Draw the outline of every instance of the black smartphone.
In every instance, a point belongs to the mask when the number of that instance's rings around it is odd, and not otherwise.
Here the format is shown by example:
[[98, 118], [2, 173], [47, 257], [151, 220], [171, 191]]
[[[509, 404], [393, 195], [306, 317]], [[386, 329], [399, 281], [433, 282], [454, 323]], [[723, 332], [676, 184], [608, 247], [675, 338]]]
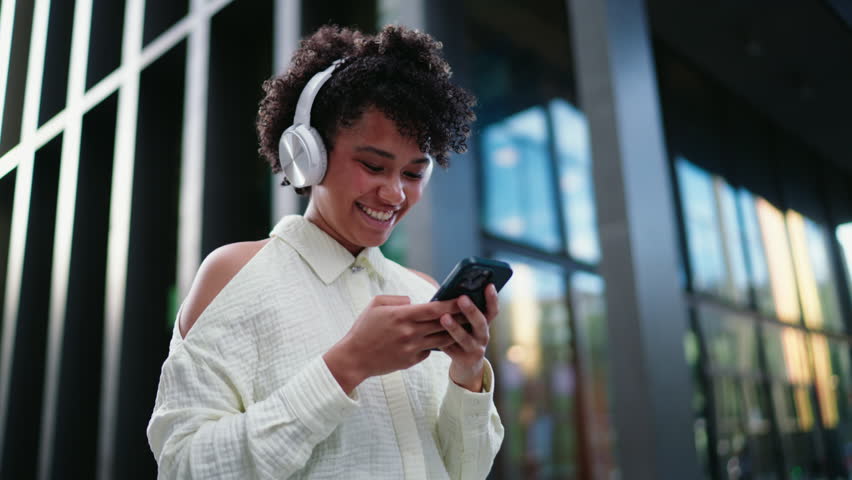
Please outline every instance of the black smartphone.
[[[508, 263], [496, 260], [472, 256], [461, 260], [442, 283], [439, 289], [433, 297], [432, 301], [453, 299], [466, 294], [484, 314], [486, 310], [485, 287], [493, 283], [498, 293], [512, 275], [512, 269]], [[462, 325], [470, 332], [472, 328], [470, 324]]]

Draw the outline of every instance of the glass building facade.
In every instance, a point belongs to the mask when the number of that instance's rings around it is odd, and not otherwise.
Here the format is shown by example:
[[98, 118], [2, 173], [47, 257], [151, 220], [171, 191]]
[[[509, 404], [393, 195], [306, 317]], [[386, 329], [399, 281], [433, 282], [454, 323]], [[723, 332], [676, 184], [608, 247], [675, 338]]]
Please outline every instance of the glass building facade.
[[[373, 32], [387, 23], [401, 23], [432, 33], [442, 42], [456, 79], [479, 98], [469, 152], [452, 157], [450, 169], [436, 172], [429, 190], [383, 248], [388, 257], [442, 279], [463, 256], [482, 255], [511, 262], [515, 274], [503, 291], [488, 353], [496, 375], [495, 401], [507, 432], [490, 479], [852, 479], [852, 147], [825, 148], [813, 130], [793, 127], [775, 83], [746, 85], [754, 73], [732, 56], [719, 68], [727, 37], [704, 49], [694, 39], [737, 23], [746, 57], [768, 63], [773, 48], [795, 51], [789, 44], [771, 43], [767, 23], [788, 21], [821, 45], [852, 53], [852, 16], [830, 0], [819, 6], [778, 5], [764, 21], [765, 4], [687, 10], [668, 0], [403, 1], [195, 0], [2, 0], [0, 12], [0, 478], [153, 478], [157, 467], [144, 435], [175, 316], [202, 258], [222, 244], [265, 237], [278, 218], [306, 206], [257, 158], [254, 122], [263, 80], [283, 70], [300, 37], [329, 22]], [[808, 64], [807, 74], [832, 64], [836, 90], [818, 90], [804, 74], [785, 77], [802, 105], [830, 94], [839, 110], [848, 105], [852, 72], [836, 66], [841, 57], [827, 56]], [[848, 118], [833, 127], [852, 132]]]

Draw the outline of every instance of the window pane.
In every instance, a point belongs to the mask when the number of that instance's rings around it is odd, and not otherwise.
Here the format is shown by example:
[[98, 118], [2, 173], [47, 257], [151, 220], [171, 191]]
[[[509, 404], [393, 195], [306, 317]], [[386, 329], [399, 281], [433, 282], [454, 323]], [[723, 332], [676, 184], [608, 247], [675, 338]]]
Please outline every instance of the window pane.
[[595, 264], [600, 258], [595, 212], [591, 157], [586, 119], [582, 112], [563, 99], [555, 99], [550, 102], [550, 112], [552, 116], [559, 177], [559, 185], [568, 241], [567, 249], [574, 258]]
[[824, 235], [820, 227], [793, 210], [787, 212], [787, 228], [789, 232], [799, 292], [805, 323], [809, 328], [825, 328], [835, 330], [840, 329], [842, 324], [840, 317], [834, 281], [828, 258], [827, 246]]
[[793, 478], [808, 477], [817, 471], [821, 462], [815, 447], [818, 439], [818, 431], [815, 424], [816, 419], [814, 402], [811, 393], [813, 377], [809, 368], [808, 353], [804, 332], [794, 328], [765, 325], [765, 347], [770, 373], [772, 377], [771, 385], [772, 399], [778, 426], [784, 458], [789, 469], [788, 474]]
[[791, 254], [783, 214], [771, 204], [762, 198], [758, 197], [755, 204], [771, 281], [773, 299], [777, 316], [780, 320], [790, 323], [800, 323], [800, 314], [797, 291]]
[[836, 232], [836, 236], [841, 246], [843, 254], [843, 261], [847, 277], [847, 284], [850, 290], [849, 294], [852, 296], [852, 223], [847, 223], [837, 227]]
[[724, 257], [725, 276], [726, 280], [725, 293], [728, 298], [740, 304], [746, 304], [748, 300], [748, 285], [743, 244], [743, 236], [741, 232], [737, 211], [736, 192], [729, 184], [719, 177], [714, 177], [714, 188], [720, 211], [720, 227], [722, 232]]
[[676, 164], [683, 207], [693, 286], [695, 290], [715, 294], [739, 304], [746, 304], [748, 300], [748, 288], [741, 234], [737, 212], [736, 192], [721, 178], [713, 176], [679, 157]]
[[722, 243], [718, 228], [719, 222], [714, 197], [712, 177], [706, 172], [679, 157], [676, 165], [684, 216], [690, 266], [692, 271], [692, 282], [694, 290], [722, 294], [724, 281]]
[[823, 426], [829, 429], [837, 428], [839, 421], [839, 414], [837, 393], [838, 387], [838, 380], [833, 373], [829, 352], [829, 348], [827, 338], [821, 335], [810, 335], [810, 342], [811, 351], [813, 356], [814, 376], [819, 404], [821, 417]]
[[755, 294], [758, 310], [763, 314], [772, 316], [776, 314], [766, 257], [764, 253], [762, 240], [758, 222], [755, 197], [748, 191], [741, 189], [738, 193], [738, 200], [745, 238], [751, 284]]
[[699, 309], [699, 320], [711, 366], [716, 369], [749, 373], [759, 373], [755, 325], [751, 318], [731, 313], [724, 313], [714, 308], [701, 305]]
[[812, 265], [823, 316], [824, 328], [836, 331], [843, 331], [843, 321], [840, 311], [835, 273], [829, 258], [829, 251], [828, 238], [823, 227], [805, 218], [805, 225], [809, 257]]
[[770, 479], [779, 478], [775, 459], [773, 454], [768, 399], [762, 392], [762, 388], [754, 381], [725, 376], [712, 378], [715, 402], [716, 446], [717, 459], [719, 463], [718, 470], [728, 478], [749, 478]]
[[560, 241], [555, 210], [552, 206], [554, 197], [548, 140], [547, 121], [543, 107], [534, 107], [515, 114], [485, 128], [482, 137], [484, 165], [485, 194], [484, 223], [486, 230], [495, 235], [551, 251], [560, 250]]
[[[693, 326], [695, 322], [691, 321], [685, 333], [684, 344], [685, 355], [689, 370], [692, 389], [691, 405], [693, 413], [693, 429], [695, 446], [701, 472], [701, 479], [711, 479], [713, 470], [710, 465], [710, 449], [712, 448], [710, 434], [708, 427], [708, 406], [707, 395], [713, 392], [704, 381], [703, 363], [701, 361], [701, 346], [697, 332]], [[690, 312], [690, 317], [697, 314]]]
[[766, 324], [764, 328], [764, 345], [768, 368], [768, 372], [773, 378], [795, 384], [809, 384], [811, 380], [810, 371], [808, 367], [807, 354], [803, 331], [797, 329]]
[[617, 463], [615, 457], [615, 437], [611, 419], [610, 371], [607, 329], [605, 313], [604, 282], [599, 276], [580, 272], [571, 276], [571, 294], [579, 353], [584, 362], [581, 366], [582, 394], [586, 404], [582, 414], [585, 420], [590, 452], [591, 472], [589, 476], [593, 478], [611, 478], [617, 474]]
[[842, 341], [828, 340], [828, 353], [830, 361], [830, 375], [826, 384], [833, 389], [833, 395], [828, 396], [836, 401], [837, 424], [832, 426], [826, 425], [826, 432], [829, 439], [827, 443], [830, 464], [829, 471], [838, 476], [848, 477], [852, 472], [852, 361], [850, 357], [852, 350], [849, 343]]
[[576, 375], [565, 295], [566, 286], [561, 268], [517, 256], [499, 255], [500, 259], [510, 262], [514, 271], [513, 277], [500, 294], [500, 316], [495, 320], [489, 356], [498, 371], [497, 398], [506, 433], [501, 458], [505, 478], [572, 478], [578, 476], [577, 425], [575, 421]]

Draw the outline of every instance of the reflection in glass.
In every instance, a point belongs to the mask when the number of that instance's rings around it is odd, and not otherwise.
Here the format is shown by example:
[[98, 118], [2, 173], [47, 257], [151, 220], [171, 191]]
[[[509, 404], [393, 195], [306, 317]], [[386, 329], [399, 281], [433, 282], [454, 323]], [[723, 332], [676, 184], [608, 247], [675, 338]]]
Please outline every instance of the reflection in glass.
[[830, 269], [825, 239], [820, 228], [797, 212], [790, 210], [787, 214], [787, 226], [790, 238], [799, 292], [805, 323], [810, 328], [822, 328], [826, 327], [836, 329], [840, 326], [839, 309], [832, 273]]
[[772, 399], [786, 465], [790, 477], [812, 476], [819, 467], [820, 460], [816, 448], [818, 431], [815, 427], [815, 406], [811, 396], [813, 382], [808, 360], [807, 347], [805, 341], [805, 333], [797, 329], [766, 324], [764, 330], [764, 345], [769, 370]]
[[829, 353], [828, 342], [825, 336], [819, 335], [811, 335], [810, 340], [814, 369], [814, 376], [817, 392], [823, 426], [830, 429], [838, 426], [838, 420], [837, 383], [833, 377]]
[[692, 274], [693, 288], [698, 291], [721, 293], [724, 274], [721, 241], [718, 229], [719, 222], [715, 205], [712, 176], [682, 158], [678, 158], [676, 162], [677, 174], [684, 214], [689, 258]]
[[808, 219], [804, 219], [809, 257], [817, 286], [817, 290], [822, 311], [824, 328], [837, 331], [843, 329], [843, 321], [841, 316], [834, 270], [829, 259], [829, 252], [828, 237], [822, 227]]
[[748, 191], [740, 189], [738, 193], [738, 201], [745, 238], [745, 244], [748, 255], [751, 284], [754, 292], [758, 310], [765, 315], [773, 316], [776, 314], [766, 257], [763, 250], [761, 234], [758, 223], [755, 197]]
[[748, 287], [741, 233], [737, 213], [737, 205], [735, 191], [721, 178], [713, 176], [682, 158], [678, 158], [676, 166], [684, 213], [690, 266], [692, 267], [692, 281], [694, 290], [715, 294], [739, 304], [745, 304], [748, 299]]
[[836, 228], [836, 237], [841, 246], [846, 274], [847, 274], [847, 284], [850, 289], [850, 295], [852, 295], [852, 222], [840, 225]]
[[690, 370], [693, 392], [691, 404], [694, 415], [693, 429], [695, 446], [703, 478], [711, 479], [710, 456], [710, 434], [708, 430], [708, 417], [706, 391], [702, 382], [702, 366], [700, 362], [700, 344], [698, 336], [694, 328], [689, 328], [686, 332], [684, 341], [686, 357]]
[[600, 276], [579, 272], [571, 276], [571, 296], [575, 321], [579, 357], [585, 360], [581, 367], [582, 394], [584, 401], [583, 415], [589, 444], [591, 469], [589, 476], [593, 478], [613, 478], [617, 473], [617, 463], [614, 458], [615, 446], [615, 437], [611, 419], [610, 388], [610, 371], [607, 329], [605, 313], [604, 283]]
[[734, 189], [720, 177], [714, 177], [714, 189], [719, 207], [720, 219], [719, 225], [722, 233], [726, 279], [725, 292], [728, 298], [740, 304], [745, 304], [748, 299], [748, 281], [740, 226], [738, 220], [736, 194]]
[[559, 183], [568, 241], [568, 251], [575, 258], [591, 263], [599, 262], [600, 256], [595, 214], [592, 168], [587, 123], [583, 113], [563, 99], [553, 99], [549, 105], [553, 123], [554, 138], [559, 174]]
[[832, 340], [828, 340], [828, 351], [830, 362], [830, 374], [826, 382], [829, 388], [833, 388], [834, 392], [833, 398], [836, 402], [837, 423], [833, 426], [826, 425], [828, 455], [829, 461], [829, 473], [833, 474], [838, 477], [849, 478], [852, 474], [852, 357], [852, 350], [847, 342]]
[[761, 386], [753, 379], [728, 376], [714, 376], [712, 380], [713, 386], [716, 435], [716, 452], [718, 464], [718, 471], [722, 472], [724, 478], [738, 479], [743, 478], [772, 479], [779, 478], [778, 468], [775, 464], [772, 447], [768, 400]]
[[759, 373], [755, 324], [747, 317], [731, 313], [725, 313], [712, 307], [702, 305], [698, 307], [700, 324], [710, 364], [715, 370], [731, 372], [748, 373]]
[[799, 305], [797, 300], [798, 296], [794, 272], [783, 214], [765, 199], [758, 197], [756, 201], [756, 209], [769, 271], [776, 314], [779, 319], [788, 323], [799, 323], [800, 319]]
[[554, 197], [548, 138], [547, 121], [543, 107], [533, 107], [508, 117], [485, 128], [482, 135], [483, 171], [485, 185], [484, 222], [485, 229], [495, 235], [550, 251], [557, 251], [561, 248], [556, 211], [552, 206]]
[[576, 374], [565, 294], [566, 287], [561, 269], [551, 265], [512, 255], [499, 255], [500, 259], [510, 263], [514, 271], [513, 277], [500, 294], [500, 316], [495, 320], [489, 356], [498, 371], [497, 398], [506, 433], [502, 451], [505, 478], [575, 478], [578, 474], [578, 438], [575, 418]]

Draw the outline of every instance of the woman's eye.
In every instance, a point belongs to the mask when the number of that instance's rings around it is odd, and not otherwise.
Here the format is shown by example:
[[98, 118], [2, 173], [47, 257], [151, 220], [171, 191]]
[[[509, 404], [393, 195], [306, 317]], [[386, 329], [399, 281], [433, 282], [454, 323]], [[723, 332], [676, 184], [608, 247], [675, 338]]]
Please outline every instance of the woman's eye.
[[413, 179], [421, 179], [423, 178], [423, 174], [421, 173], [409, 172], [405, 172], [405, 175]]
[[382, 169], [382, 167], [378, 166], [365, 162], [360, 162], [368, 169], [373, 172], [380, 172]]

